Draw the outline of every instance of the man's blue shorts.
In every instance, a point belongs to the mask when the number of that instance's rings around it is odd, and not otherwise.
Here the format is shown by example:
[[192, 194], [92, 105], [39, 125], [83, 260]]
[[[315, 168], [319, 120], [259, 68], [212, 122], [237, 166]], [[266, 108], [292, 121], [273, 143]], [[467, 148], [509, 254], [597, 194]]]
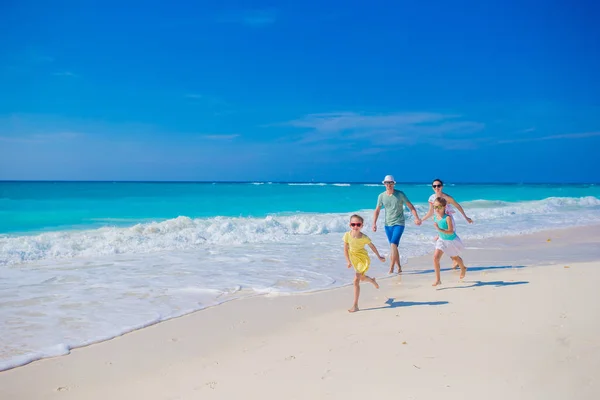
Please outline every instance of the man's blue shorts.
[[393, 226], [385, 226], [385, 230], [388, 240], [389, 244], [394, 244], [398, 246], [405, 227], [404, 225], [395, 225]]

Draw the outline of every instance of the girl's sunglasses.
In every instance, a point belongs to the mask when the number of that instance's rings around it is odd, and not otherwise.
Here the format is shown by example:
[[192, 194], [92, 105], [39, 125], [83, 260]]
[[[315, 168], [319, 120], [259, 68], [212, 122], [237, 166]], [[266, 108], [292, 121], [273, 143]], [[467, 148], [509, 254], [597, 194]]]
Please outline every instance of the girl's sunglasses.
[[432, 187], [435, 188], [440, 188], [444, 185], [438, 184], [433, 184]]
[[358, 227], [362, 226], [362, 223], [350, 223], [350, 226], [355, 227], [355, 226]]
[[433, 208], [437, 210], [438, 209], [444, 209], [444, 206], [434, 206]]

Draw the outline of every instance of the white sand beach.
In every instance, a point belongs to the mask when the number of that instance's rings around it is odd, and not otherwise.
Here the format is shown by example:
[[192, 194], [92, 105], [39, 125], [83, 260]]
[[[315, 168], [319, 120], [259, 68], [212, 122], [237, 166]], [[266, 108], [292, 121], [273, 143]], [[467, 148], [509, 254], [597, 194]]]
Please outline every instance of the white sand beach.
[[230, 302], [149, 327], [105, 342], [78, 349], [65, 356], [42, 360], [0, 373], [0, 396], [1, 400], [74, 399], [142, 399], [146, 400], [205, 399], [363, 399], [375, 396], [392, 396], [399, 399], [552, 399], [596, 399], [600, 397], [600, 290], [600, 226], [544, 232], [525, 236], [495, 239], [480, 243], [466, 243], [465, 262], [470, 268], [464, 281], [458, 282], [458, 272], [448, 270], [450, 259], [443, 258], [442, 287], [432, 288], [433, 273], [410, 273], [413, 265], [432, 265], [429, 257], [410, 260], [403, 275], [380, 280], [381, 290], [363, 284], [359, 313], [351, 314], [346, 311], [352, 302], [352, 286], [303, 295], [259, 297]]

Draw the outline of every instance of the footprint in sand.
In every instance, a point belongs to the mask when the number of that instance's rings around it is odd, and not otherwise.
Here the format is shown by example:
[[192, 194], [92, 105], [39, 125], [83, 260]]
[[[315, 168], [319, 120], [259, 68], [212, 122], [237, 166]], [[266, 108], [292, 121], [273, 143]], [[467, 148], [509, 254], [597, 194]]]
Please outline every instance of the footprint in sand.
[[214, 390], [217, 384], [217, 382], [215, 381], [209, 381], [211, 382], [207, 382], [205, 385], [209, 387]]
[[297, 358], [293, 355], [286, 357], [285, 360], [288, 361], [296, 359]]
[[67, 386], [63, 386], [59, 387], [55, 390], [61, 392], [70, 390], [71, 389]]

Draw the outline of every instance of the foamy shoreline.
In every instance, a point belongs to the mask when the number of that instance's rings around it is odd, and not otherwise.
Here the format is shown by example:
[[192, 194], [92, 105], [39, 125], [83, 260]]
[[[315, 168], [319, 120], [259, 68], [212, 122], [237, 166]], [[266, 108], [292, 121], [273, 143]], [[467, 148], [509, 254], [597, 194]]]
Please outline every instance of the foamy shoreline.
[[[372, 390], [366, 383], [377, 386], [375, 393], [404, 394], [423, 399], [443, 392], [451, 398], [468, 398], [472, 396], [531, 395], [523, 398], [560, 398], [575, 391], [584, 396], [597, 386], [586, 378], [600, 371], [590, 357], [600, 353], [586, 341], [599, 331], [598, 313], [588, 307], [600, 304], [591, 284], [599, 277], [596, 267], [600, 258], [600, 226], [541, 232], [528, 236], [497, 239], [482, 243], [483, 250], [467, 250], [465, 258], [471, 269], [464, 284], [458, 285], [452, 271], [444, 271], [442, 291], [430, 288], [431, 273], [405, 273], [399, 286], [397, 277], [381, 280], [381, 291], [364, 285], [360, 308], [373, 310], [350, 316], [344, 311], [351, 303], [351, 288], [346, 287], [309, 294], [278, 297], [262, 296], [232, 302], [157, 324], [105, 342], [74, 350], [67, 356], [43, 360], [0, 373], [0, 396], [9, 399], [180, 398], [230, 398], [241, 393], [248, 398], [288, 398], [325, 397], [328, 392], [334, 397], [359, 397]], [[527, 364], [532, 356], [549, 358], [547, 365], [531, 365], [533, 369], [540, 367], [546, 377], [561, 374], [552, 384], [519, 378], [516, 372], [503, 370], [502, 366]], [[587, 350], [568, 355], [574, 358], [563, 366], [552, 355], [566, 347]], [[431, 265], [429, 257], [411, 259], [405, 270]], [[551, 331], [555, 319], [571, 330], [567, 336]], [[496, 393], [486, 393], [485, 384], [472, 382], [485, 378], [498, 385]], [[366, 382], [362, 389], [350, 391], [348, 382]], [[523, 330], [515, 328], [513, 316], [521, 313]], [[520, 348], [519, 354], [508, 354], [505, 345]], [[471, 376], [463, 381], [456, 368]], [[500, 385], [499, 375], [513, 385]], [[577, 303], [581, 293], [586, 293], [584, 304]], [[575, 318], [576, 325], [565, 325], [569, 318]], [[565, 272], [573, 279], [565, 285]], [[486, 282], [505, 282], [497, 287]], [[578, 319], [583, 311], [587, 320]], [[550, 347], [538, 348], [537, 342]], [[526, 313], [522, 304], [530, 304]], [[456, 290], [473, 284], [472, 288]], [[411, 359], [415, 365], [405, 365]]]

